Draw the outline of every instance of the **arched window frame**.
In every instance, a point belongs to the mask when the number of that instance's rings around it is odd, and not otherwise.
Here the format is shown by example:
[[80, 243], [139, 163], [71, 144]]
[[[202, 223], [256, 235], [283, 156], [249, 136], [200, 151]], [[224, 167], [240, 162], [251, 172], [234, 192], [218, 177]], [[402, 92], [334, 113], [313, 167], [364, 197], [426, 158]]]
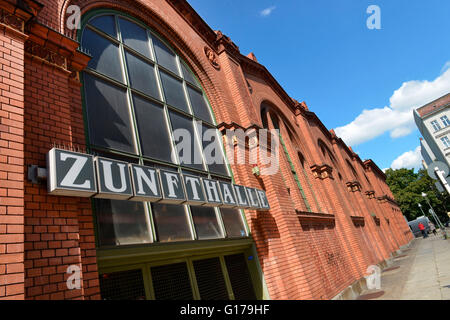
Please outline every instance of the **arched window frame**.
[[345, 159], [346, 163], [349, 168], [355, 179], [359, 179], [359, 175], [356, 170], [353, 166], [348, 159]]
[[286, 126], [285, 122], [273, 109], [269, 102], [263, 101], [260, 106], [260, 111], [262, 123], [264, 128], [268, 130], [268, 118], [269, 116], [274, 127], [274, 129], [278, 129], [279, 139], [280, 143], [286, 157], [287, 161], [295, 182], [296, 183], [308, 212], [312, 212], [311, 206], [307, 198], [300, 180], [291, 157], [282, 136], [281, 130], [281, 126]]

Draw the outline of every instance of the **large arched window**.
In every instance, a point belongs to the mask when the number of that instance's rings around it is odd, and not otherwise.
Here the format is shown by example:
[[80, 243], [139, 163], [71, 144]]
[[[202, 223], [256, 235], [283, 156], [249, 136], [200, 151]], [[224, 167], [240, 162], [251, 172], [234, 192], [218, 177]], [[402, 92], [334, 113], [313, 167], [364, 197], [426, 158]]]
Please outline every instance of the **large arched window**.
[[[109, 11], [98, 15], [90, 14], [84, 19], [81, 41], [82, 47], [90, 52], [92, 58], [83, 74], [87, 145], [92, 153], [129, 162], [222, 180], [231, 181], [212, 111], [197, 79], [175, 51], [162, 39], [142, 23], [116, 12]], [[239, 210], [192, 206], [95, 199], [94, 205], [98, 226], [98, 239], [101, 246], [144, 243], [247, 236], [241, 214]], [[217, 154], [205, 154], [206, 145], [215, 150]], [[177, 132], [189, 133], [187, 142], [185, 136], [180, 136]], [[211, 162], [210, 155], [216, 160]], [[210, 147], [216, 143], [217, 148]]]
[[272, 107], [265, 102], [261, 103], [261, 116], [263, 127], [266, 129], [270, 129], [268, 123], [268, 117], [270, 116], [271, 121], [274, 129], [278, 130], [280, 144], [284, 152], [289, 166], [291, 170], [291, 172], [300, 192], [306, 207], [309, 212], [312, 212], [311, 207], [307, 199], [304, 191], [295, 168], [294, 164], [289, 154], [288, 150], [281, 134], [279, 117], [272, 111]]

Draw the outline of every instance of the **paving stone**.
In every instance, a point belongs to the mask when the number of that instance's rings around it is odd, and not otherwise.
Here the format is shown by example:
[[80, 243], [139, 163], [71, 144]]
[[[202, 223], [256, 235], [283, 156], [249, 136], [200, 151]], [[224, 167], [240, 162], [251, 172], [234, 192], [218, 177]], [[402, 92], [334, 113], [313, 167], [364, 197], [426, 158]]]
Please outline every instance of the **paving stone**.
[[[376, 295], [370, 299], [376, 300], [450, 300], [450, 240], [443, 240], [441, 236], [436, 237], [432, 236], [425, 239], [421, 238], [415, 239], [407, 250], [402, 252], [402, 256], [392, 261], [389, 265], [389, 270], [381, 274], [381, 289], [385, 293], [378, 297]], [[371, 292], [367, 291], [361, 293], [361, 296]]]

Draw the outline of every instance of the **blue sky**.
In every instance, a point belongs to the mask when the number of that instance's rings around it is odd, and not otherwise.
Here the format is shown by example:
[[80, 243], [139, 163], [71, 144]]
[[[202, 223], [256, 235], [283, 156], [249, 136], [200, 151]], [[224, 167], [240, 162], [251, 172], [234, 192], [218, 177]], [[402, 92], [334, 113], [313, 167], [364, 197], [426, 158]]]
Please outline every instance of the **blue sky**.
[[[307, 103], [310, 109], [316, 113], [327, 127], [337, 129], [337, 133], [364, 159], [372, 158], [382, 169], [390, 167], [418, 167], [421, 160], [418, 147], [420, 134], [413, 123], [412, 110], [450, 91], [450, 43], [449, 39], [450, 23], [450, 0], [336, 0], [247, 0], [243, 1], [229, 0], [214, 1], [208, 0], [187, 0], [213, 30], [220, 30], [238, 45], [242, 54], [254, 52], [259, 62], [266, 66], [291, 97]], [[366, 21], [372, 15], [365, 12], [370, 5], [378, 5], [381, 11], [381, 30], [368, 30]]]

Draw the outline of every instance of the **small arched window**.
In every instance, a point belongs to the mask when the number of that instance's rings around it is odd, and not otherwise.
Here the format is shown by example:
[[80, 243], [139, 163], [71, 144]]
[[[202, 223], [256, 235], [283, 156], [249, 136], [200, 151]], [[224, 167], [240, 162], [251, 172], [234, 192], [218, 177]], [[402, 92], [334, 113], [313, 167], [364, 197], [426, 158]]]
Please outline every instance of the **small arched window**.
[[268, 124], [268, 117], [267, 119], [268, 112], [267, 108], [263, 108], [265, 107], [261, 108], [261, 116], [262, 124], [263, 128], [268, 129], [269, 129]]
[[264, 103], [263, 102], [261, 109], [261, 117], [263, 128], [268, 129], [269, 129], [268, 118], [269, 116], [274, 128], [275, 129], [280, 129], [278, 118], [270, 109], [270, 108], [264, 105]]
[[305, 164], [305, 159], [302, 153], [298, 152], [298, 154], [299, 160], [303, 168], [304, 168]]
[[365, 173], [364, 174], [365, 178], [367, 181], [370, 187], [371, 186], [372, 188], [372, 185], [369, 179]]
[[320, 138], [318, 141], [319, 148], [320, 147], [323, 154], [326, 159], [327, 155], [328, 157], [332, 163], [336, 168], [336, 169], [339, 168], [339, 167], [336, 160], [334, 156], [330, 150], [326, 145]]
[[277, 116], [271, 113], [270, 114], [273, 125], [275, 129], [280, 130], [280, 128], [278, 118]]
[[350, 160], [346, 159], [346, 162], [353, 175], [357, 180], [359, 177], [358, 173], [356, 171], [349, 161]]

